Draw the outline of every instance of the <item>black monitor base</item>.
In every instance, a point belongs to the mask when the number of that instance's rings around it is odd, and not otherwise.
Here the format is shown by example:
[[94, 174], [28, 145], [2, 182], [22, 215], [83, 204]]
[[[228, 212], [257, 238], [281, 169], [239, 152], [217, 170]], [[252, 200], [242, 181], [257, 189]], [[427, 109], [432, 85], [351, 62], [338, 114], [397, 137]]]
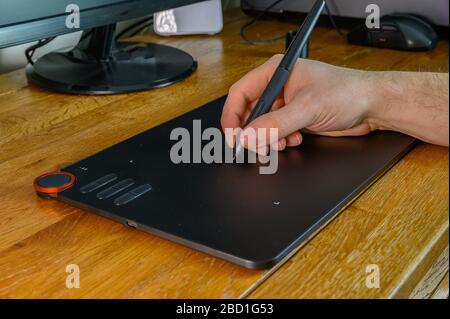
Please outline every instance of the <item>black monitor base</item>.
[[82, 47], [82, 42], [72, 51], [65, 53], [50, 53], [40, 58], [32, 65], [28, 66], [26, 72], [29, 82], [52, 91], [76, 94], [85, 94], [94, 95], [124, 93], [144, 90], [166, 86], [186, 78], [196, 70], [197, 64], [193, 57], [184, 51], [164, 45], [154, 44], [123, 43], [115, 45], [113, 38], [114, 32], [114, 26], [107, 26], [95, 29], [86, 47]]

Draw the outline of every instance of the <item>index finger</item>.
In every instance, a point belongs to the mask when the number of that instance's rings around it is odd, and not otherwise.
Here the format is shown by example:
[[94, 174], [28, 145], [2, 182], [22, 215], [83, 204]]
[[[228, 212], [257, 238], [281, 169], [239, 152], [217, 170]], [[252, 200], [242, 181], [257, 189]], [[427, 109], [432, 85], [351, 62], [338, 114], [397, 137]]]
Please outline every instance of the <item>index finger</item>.
[[283, 55], [275, 55], [263, 64], [249, 72], [237, 82], [231, 86], [226, 102], [225, 102], [221, 118], [221, 124], [223, 129], [228, 128], [242, 128], [245, 113], [249, 105], [260, 97], [265, 89], [277, 66]]

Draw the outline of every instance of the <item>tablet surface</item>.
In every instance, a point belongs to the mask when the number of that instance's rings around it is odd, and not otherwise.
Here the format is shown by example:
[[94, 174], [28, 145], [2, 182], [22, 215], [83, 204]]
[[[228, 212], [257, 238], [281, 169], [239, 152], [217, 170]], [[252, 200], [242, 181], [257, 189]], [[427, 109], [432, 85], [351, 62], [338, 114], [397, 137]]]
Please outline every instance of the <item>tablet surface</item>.
[[89, 211], [218, 257], [248, 268], [270, 268], [307, 240], [352, 200], [405, 154], [416, 143], [413, 138], [395, 132], [375, 132], [363, 137], [348, 137], [336, 138], [305, 135], [302, 145], [281, 152], [278, 157], [278, 171], [272, 175], [259, 174], [258, 164], [174, 164], [170, 158], [170, 149], [177, 142], [169, 139], [172, 130], [177, 127], [186, 127], [192, 134], [193, 120], [201, 120], [202, 128], [218, 127], [225, 96], [204, 106], [135, 136], [65, 168], [62, 170], [77, 176], [74, 185], [58, 194], [58, 199]]

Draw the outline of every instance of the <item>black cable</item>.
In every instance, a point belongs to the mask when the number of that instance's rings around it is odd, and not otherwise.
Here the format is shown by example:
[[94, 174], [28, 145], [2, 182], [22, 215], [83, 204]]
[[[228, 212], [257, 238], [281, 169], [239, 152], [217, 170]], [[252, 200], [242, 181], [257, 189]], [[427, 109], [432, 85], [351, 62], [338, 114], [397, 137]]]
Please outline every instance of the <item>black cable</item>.
[[346, 38], [346, 34], [344, 34], [336, 23], [334, 18], [332, 14], [328, 5], [328, 2], [325, 2], [325, 10], [329, 18], [331, 24], [339, 35], [345, 38]]
[[276, 37], [271, 39], [258, 40], [254, 40], [249, 38], [245, 35], [245, 30], [256, 22], [262, 17], [271, 9], [284, 0], [276, 0], [271, 4], [267, 7], [255, 17], [251, 20], [243, 25], [240, 30], [240, 37], [246, 42], [253, 45], [259, 45], [270, 44], [275, 43], [285, 38], [285, 35]]
[[[118, 39], [126, 33], [138, 27], [140, 27], [129, 35], [131, 36], [135, 35], [142, 30], [149, 26], [153, 25], [153, 16], [141, 20], [131, 25], [123, 30], [116, 36], [116, 40]], [[25, 55], [28, 62], [32, 65], [34, 65], [32, 58], [35, 52], [38, 48], [42, 47], [47, 44], [54, 40], [57, 37], [53, 37], [40, 40], [35, 44], [29, 47], [25, 51]], [[79, 43], [87, 38], [93, 33], [93, 29], [91, 29], [84, 33], [81, 37]]]
[[[143, 24], [148, 22], [151, 21], [153, 22], [153, 16], [140, 20], [127, 27], [117, 34], [115, 38], [117, 42], [118, 38], [119, 39], [128, 32], [142, 25]], [[142, 30], [144, 28], [141, 28], [138, 32]]]
[[135, 31], [128, 35], [128, 37], [131, 37], [137, 34], [141, 31], [148, 27], [153, 26], [153, 21], [149, 22], [148, 23], [143, 25], [139, 28], [135, 30]]
[[[116, 41], [126, 33], [144, 23], [148, 21], [151, 21], [141, 26], [136, 30], [127, 37], [129, 37], [133, 36], [140, 32], [142, 30], [149, 26], [153, 25], [153, 17], [144, 19], [140, 20], [132, 25], [129, 26], [118, 34], [115, 36]], [[82, 37], [80, 38], [79, 42], [81, 42], [87, 38], [93, 33], [93, 29], [91, 29], [83, 33]]]
[[[257, 45], [272, 44], [284, 39], [285, 39], [285, 35], [276, 37], [271, 39], [257, 40], [248, 38], [245, 34], [245, 30], [266, 14], [268, 11], [284, 0], [276, 0], [251, 20], [242, 26], [240, 30], [240, 35], [243, 40], [248, 43], [253, 45]], [[336, 31], [339, 35], [345, 38], [346, 36], [340, 29], [331, 13], [330, 9], [327, 2], [325, 2], [325, 9], [328, 16], [331, 24]]]
[[41, 47], [47, 44], [55, 39], [57, 37], [50, 37], [52, 38], [48, 38], [40, 40], [35, 44], [29, 47], [25, 50], [25, 55], [27, 59], [28, 62], [32, 65], [34, 65], [34, 60], [33, 62], [32, 58], [36, 50]]
[[80, 42], [81, 42], [87, 38], [93, 33], [93, 29], [91, 29], [89, 30], [84, 32], [79, 41]]

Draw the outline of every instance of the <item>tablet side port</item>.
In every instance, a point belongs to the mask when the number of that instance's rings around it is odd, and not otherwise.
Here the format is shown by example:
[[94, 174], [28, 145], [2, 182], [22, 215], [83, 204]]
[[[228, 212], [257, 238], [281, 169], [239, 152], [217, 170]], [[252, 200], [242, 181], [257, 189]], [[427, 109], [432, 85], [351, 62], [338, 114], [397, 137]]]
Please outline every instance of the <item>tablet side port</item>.
[[125, 224], [129, 227], [134, 228], [136, 229], [137, 227], [137, 223], [134, 222], [129, 220], [126, 220]]

